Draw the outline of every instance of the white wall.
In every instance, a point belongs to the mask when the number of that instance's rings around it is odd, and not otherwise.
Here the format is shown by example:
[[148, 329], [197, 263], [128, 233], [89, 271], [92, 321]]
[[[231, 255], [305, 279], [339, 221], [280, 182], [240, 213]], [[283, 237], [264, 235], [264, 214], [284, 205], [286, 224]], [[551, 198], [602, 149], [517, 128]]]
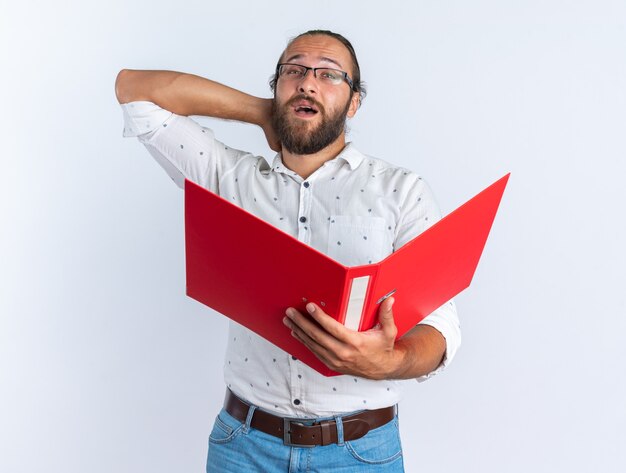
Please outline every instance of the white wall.
[[[624, 179], [626, 151], [626, 6], [623, 1], [592, 0], [356, 2], [179, 2], [154, 0], [130, 2], [1, 2], [0, 7], [0, 122], [2, 153], [0, 193], [0, 471], [14, 473], [41, 471], [71, 473], [203, 471], [208, 433], [223, 396], [221, 373], [226, 321], [184, 296], [183, 196], [135, 139], [122, 139], [122, 117], [112, 87], [120, 68], [160, 68], [192, 72], [268, 97], [267, 81], [288, 38], [308, 28], [325, 27], [344, 33], [356, 47], [370, 94], [351, 125], [351, 138], [364, 152], [409, 167], [427, 178], [446, 213], [504, 173], [513, 174], [472, 288], [458, 298], [465, 340], [455, 362], [443, 375], [411, 389], [400, 410], [407, 471], [527, 472], [620, 472], [626, 469], [626, 389], [623, 362], [626, 358]], [[209, 121], [222, 141], [260, 153], [269, 153], [261, 132], [251, 126]]]

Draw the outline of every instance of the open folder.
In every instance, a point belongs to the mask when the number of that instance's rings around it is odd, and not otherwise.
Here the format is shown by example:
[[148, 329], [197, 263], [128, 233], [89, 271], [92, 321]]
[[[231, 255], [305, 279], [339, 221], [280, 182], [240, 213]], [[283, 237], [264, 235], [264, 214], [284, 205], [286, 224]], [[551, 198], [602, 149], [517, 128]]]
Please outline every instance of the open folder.
[[384, 299], [393, 294], [395, 301], [393, 310], [399, 338], [429, 314], [469, 286], [485, 244], [509, 176], [507, 174], [380, 262], [356, 267], [347, 267], [221, 197], [190, 181], [185, 180], [185, 226], [187, 295], [248, 328], [327, 377], [338, 374], [327, 367], [302, 344], [291, 336], [290, 331], [282, 322], [287, 307], [294, 307], [306, 315], [306, 302], [314, 302], [348, 328], [359, 331], [368, 330], [376, 324], [379, 306]]

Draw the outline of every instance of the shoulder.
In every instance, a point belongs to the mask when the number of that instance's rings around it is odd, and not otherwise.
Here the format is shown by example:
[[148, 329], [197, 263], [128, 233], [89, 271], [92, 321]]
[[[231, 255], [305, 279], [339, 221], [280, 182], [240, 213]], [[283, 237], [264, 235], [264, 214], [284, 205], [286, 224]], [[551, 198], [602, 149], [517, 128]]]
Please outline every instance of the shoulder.
[[394, 189], [399, 196], [405, 196], [409, 193], [421, 192], [427, 190], [427, 186], [421, 175], [409, 169], [379, 158], [362, 153], [354, 148], [350, 152], [358, 153], [359, 159], [358, 167], [360, 172], [367, 174], [368, 179], [376, 180], [381, 187]]

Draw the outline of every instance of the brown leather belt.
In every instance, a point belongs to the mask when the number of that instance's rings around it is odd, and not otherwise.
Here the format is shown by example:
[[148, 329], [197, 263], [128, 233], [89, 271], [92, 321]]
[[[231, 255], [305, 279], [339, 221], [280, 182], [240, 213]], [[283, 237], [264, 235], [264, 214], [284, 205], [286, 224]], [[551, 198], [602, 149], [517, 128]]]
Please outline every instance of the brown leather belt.
[[[283, 439], [284, 444], [290, 446], [301, 446], [306, 447], [321, 446], [338, 443], [338, 434], [335, 420], [315, 422], [311, 420], [276, 416], [260, 409], [256, 409], [253, 414], [250, 426], [275, 437]], [[370, 431], [391, 421], [395, 416], [395, 406], [372, 410], [368, 410], [342, 418], [344, 437], [345, 441], [355, 440], [362, 437]], [[227, 389], [224, 405], [225, 410], [232, 416], [242, 422], [246, 422], [250, 406]]]

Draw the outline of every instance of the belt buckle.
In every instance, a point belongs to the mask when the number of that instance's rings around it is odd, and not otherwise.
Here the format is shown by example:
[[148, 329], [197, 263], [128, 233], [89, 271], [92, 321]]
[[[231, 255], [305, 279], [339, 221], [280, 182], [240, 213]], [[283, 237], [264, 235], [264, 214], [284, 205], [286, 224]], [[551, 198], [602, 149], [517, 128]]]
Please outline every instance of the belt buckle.
[[304, 448], [311, 448], [317, 445], [307, 445], [292, 443], [291, 438], [290, 426], [292, 422], [296, 423], [303, 426], [307, 426], [302, 421], [302, 419], [297, 418], [293, 418], [283, 417], [283, 444], [286, 446]]

